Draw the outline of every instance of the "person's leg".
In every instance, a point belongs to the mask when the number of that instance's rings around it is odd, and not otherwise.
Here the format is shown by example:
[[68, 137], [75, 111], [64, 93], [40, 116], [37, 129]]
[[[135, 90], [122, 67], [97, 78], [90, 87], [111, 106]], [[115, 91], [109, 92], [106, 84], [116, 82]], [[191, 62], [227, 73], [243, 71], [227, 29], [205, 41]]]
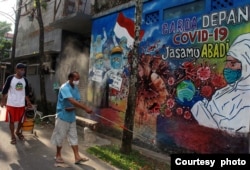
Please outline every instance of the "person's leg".
[[73, 145], [71, 146], [74, 154], [75, 160], [76, 161], [80, 160], [81, 159], [78, 148], [78, 145]]
[[88, 161], [88, 158], [82, 158], [79, 153], [78, 144], [78, 138], [76, 126], [76, 122], [74, 122], [70, 124], [70, 126], [68, 134], [68, 140], [72, 148], [74, 155], [75, 158], [75, 162], [76, 164], [81, 162]]
[[55, 123], [55, 127], [52, 134], [51, 139], [51, 143], [57, 147], [56, 150], [55, 161], [58, 163], [64, 163], [64, 161], [61, 154], [62, 147], [63, 141], [66, 138], [68, 129], [69, 126], [67, 122], [60, 120], [62, 119], [57, 118]]
[[62, 158], [61, 153], [62, 147], [61, 146], [57, 146], [56, 153], [56, 157], [55, 158], [57, 163], [63, 163], [64, 161]]
[[23, 122], [18, 122], [18, 127], [17, 125], [16, 133], [21, 133], [21, 128], [23, 124]]
[[88, 158], [82, 158], [79, 153], [78, 146], [79, 145], [71, 145], [72, 149], [74, 153], [75, 160], [75, 164], [81, 164], [89, 160]]
[[11, 144], [15, 144], [16, 142], [15, 134], [14, 131], [15, 127], [14, 122], [10, 122], [9, 125], [9, 127], [11, 135]]
[[10, 122], [9, 124], [9, 128], [11, 133], [11, 137], [15, 137], [14, 131], [15, 127], [14, 122]]
[[11, 142], [9, 143], [14, 144], [16, 144], [16, 139], [14, 131], [15, 129], [15, 125], [12, 117], [9, 111], [7, 111], [8, 115], [9, 126], [11, 137]]
[[24, 140], [24, 137], [21, 131], [21, 126], [22, 128], [23, 123], [19, 122], [15, 133], [16, 133], [16, 134], [20, 140]]
[[83, 161], [87, 161], [90, 159], [86, 158], [82, 158], [79, 153], [78, 146], [79, 145], [73, 145], [71, 146], [74, 153], [75, 159], [76, 164], [77, 162], [81, 161], [85, 162]]
[[24, 140], [24, 136], [22, 135], [22, 131], [21, 130], [24, 120], [24, 116], [25, 108], [21, 109], [22, 110], [18, 113], [20, 114], [18, 123], [17, 128], [15, 132], [18, 137], [20, 140]]

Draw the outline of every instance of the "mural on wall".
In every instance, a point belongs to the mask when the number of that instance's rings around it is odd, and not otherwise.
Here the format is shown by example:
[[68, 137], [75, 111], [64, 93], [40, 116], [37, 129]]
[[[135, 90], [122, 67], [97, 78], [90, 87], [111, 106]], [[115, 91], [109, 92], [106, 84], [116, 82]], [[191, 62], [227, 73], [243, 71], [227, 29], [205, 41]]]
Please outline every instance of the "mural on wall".
[[[165, 148], [185, 148], [190, 151], [202, 153], [223, 152], [248, 152], [248, 142], [245, 136], [250, 131], [250, 105], [246, 102], [250, 90], [249, 85], [250, 42], [249, 5], [243, 5], [210, 13], [197, 14], [193, 13], [186, 16], [180, 14], [174, 18], [168, 18], [163, 21], [149, 24], [145, 19], [142, 26], [138, 72], [138, 82], [139, 86], [134, 126], [134, 138], [138, 138], [150, 144]], [[108, 125], [112, 126], [123, 123], [126, 106], [126, 99], [128, 92], [128, 83], [129, 69], [127, 61], [129, 56], [129, 51], [132, 47], [133, 41], [133, 33], [129, 33], [129, 29], [134, 17], [134, 9], [130, 9], [97, 19], [93, 23], [92, 37], [91, 58], [89, 76], [89, 91], [88, 98], [98, 109], [100, 115], [111, 121], [105, 121]], [[153, 2], [144, 5], [144, 14], [153, 9], [162, 9], [164, 4]], [[124, 25], [118, 22], [126, 20]], [[153, 13], [154, 18], [158, 17]]]
[[[129, 72], [128, 57], [129, 52], [133, 46], [134, 36], [134, 22], [131, 18], [134, 14], [130, 12], [130, 17], [126, 16], [122, 12], [117, 14], [110, 16], [108, 20], [104, 19], [102, 21], [94, 22], [94, 26], [96, 22], [96, 26], [93, 31], [92, 36], [89, 76], [89, 85], [88, 100], [94, 104], [99, 109], [100, 115], [106, 119], [99, 120], [103, 123], [107, 125], [113, 126], [118, 123], [119, 124], [123, 124], [124, 115], [125, 113], [129, 82], [128, 81]], [[143, 30], [141, 33], [141, 38], [143, 35]], [[118, 126], [118, 130], [121, 130], [120, 126]], [[115, 22], [108, 21], [110, 19]]]

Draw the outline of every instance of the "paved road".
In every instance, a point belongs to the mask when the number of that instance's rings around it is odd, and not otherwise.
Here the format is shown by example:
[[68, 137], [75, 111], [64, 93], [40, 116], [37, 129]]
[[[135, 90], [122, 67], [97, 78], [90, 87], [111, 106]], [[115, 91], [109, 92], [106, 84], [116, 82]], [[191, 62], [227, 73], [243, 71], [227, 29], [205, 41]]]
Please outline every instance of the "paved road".
[[[10, 136], [8, 127], [8, 123], [0, 122], [0, 170], [52, 170], [57, 169], [78, 170], [82, 169], [87, 170], [118, 170], [93, 156], [85, 152], [88, 146], [82, 136], [80, 137], [79, 142], [80, 143], [79, 148], [80, 152], [83, 157], [88, 157], [91, 159], [83, 165], [75, 165], [73, 155], [71, 148], [65, 140], [63, 151], [63, 157], [65, 162], [71, 166], [70, 168], [55, 167], [55, 163], [54, 159], [55, 153], [55, 148], [50, 142], [50, 138], [53, 129], [53, 125], [44, 123], [41, 125], [35, 125], [34, 132], [24, 132], [25, 136], [25, 141], [21, 141], [17, 139], [17, 144], [15, 145], [10, 144]], [[111, 141], [98, 137], [97, 138], [96, 144], [107, 144]], [[83, 132], [79, 132], [79, 136], [81, 136]], [[37, 138], [35, 135], [36, 132]]]

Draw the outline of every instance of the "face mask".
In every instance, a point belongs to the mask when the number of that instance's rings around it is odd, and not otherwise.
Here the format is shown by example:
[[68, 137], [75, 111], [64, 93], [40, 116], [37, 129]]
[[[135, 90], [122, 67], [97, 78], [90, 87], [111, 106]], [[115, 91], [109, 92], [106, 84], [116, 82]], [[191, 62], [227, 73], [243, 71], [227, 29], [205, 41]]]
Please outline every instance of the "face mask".
[[228, 84], [231, 84], [237, 81], [241, 76], [241, 71], [240, 69], [236, 70], [233, 70], [229, 68], [225, 68], [223, 72], [224, 76], [225, 79]]
[[75, 85], [78, 85], [79, 84], [79, 80], [75, 81], [73, 81], [74, 86]]
[[26, 71], [20, 71], [19, 75], [22, 76], [24, 76], [25, 72]]

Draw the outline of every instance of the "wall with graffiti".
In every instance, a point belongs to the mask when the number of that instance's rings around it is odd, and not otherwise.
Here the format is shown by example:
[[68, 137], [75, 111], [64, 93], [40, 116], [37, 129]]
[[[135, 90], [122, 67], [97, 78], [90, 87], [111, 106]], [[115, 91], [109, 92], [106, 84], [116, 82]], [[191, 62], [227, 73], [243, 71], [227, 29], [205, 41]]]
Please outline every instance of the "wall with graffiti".
[[[220, 0], [178, 1], [170, 0], [166, 5], [165, 1], [157, 0], [148, 2], [143, 5], [142, 28], [140, 35], [140, 43], [138, 71], [138, 81], [139, 85], [136, 112], [134, 122], [134, 138], [163, 150], [170, 150], [181, 149], [182, 151], [202, 153], [247, 153], [249, 144], [248, 137], [250, 129], [250, 105], [246, 97], [250, 95], [250, 45], [250, 6], [244, 1], [229, 0], [229, 1]], [[129, 52], [133, 46], [134, 38], [134, 8], [128, 8], [121, 11], [97, 18], [93, 21], [88, 92], [88, 100], [94, 104], [100, 116], [100, 122], [121, 130], [127, 103], [129, 69], [128, 60], [130, 56]]]

